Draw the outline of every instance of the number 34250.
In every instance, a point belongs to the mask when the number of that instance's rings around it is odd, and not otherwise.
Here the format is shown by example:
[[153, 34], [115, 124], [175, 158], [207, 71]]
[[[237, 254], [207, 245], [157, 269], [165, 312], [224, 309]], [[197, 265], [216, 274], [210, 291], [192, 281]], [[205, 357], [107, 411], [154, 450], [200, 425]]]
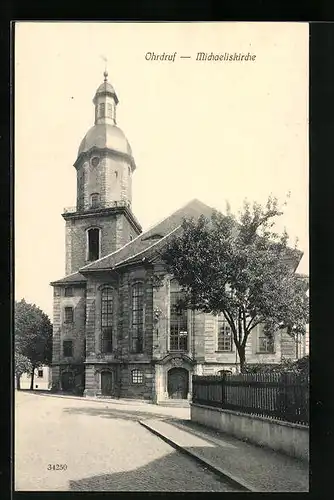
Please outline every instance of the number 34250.
[[66, 470], [67, 468], [67, 464], [48, 464], [47, 469], [48, 470], [57, 471]]

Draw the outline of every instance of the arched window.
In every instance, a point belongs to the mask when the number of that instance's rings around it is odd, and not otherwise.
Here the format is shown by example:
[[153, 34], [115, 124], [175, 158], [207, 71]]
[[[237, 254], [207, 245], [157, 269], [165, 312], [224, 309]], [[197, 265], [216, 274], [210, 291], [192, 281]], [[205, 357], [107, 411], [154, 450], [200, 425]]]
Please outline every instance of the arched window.
[[92, 228], [87, 230], [87, 260], [90, 261], [94, 261], [100, 258], [100, 229], [98, 228]]
[[133, 384], [142, 384], [144, 379], [144, 375], [142, 371], [138, 369], [133, 369], [131, 373], [131, 379]]
[[101, 118], [105, 116], [105, 103], [100, 103], [99, 106], [99, 117]]
[[100, 198], [99, 193], [92, 193], [90, 197], [90, 204], [92, 208], [94, 208], [98, 207]]
[[232, 371], [230, 370], [221, 370], [217, 372], [217, 375], [221, 376], [225, 375], [232, 374]]
[[188, 351], [188, 326], [187, 309], [182, 305], [182, 301], [184, 298], [184, 293], [180, 289], [179, 285], [176, 280], [170, 280], [170, 351]]
[[218, 317], [218, 328], [217, 347], [217, 351], [231, 352], [233, 343], [232, 338], [232, 330], [229, 324], [222, 313]]
[[104, 288], [101, 293], [101, 353], [111, 353], [113, 348], [112, 342], [113, 326], [113, 289], [109, 288]]
[[144, 318], [144, 291], [142, 283], [135, 283], [132, 287], [132, 299], [131, 303], [132, 307], [131, 324], [131, 351], [134, 352], [139, 353], [143, 351], [143, 340]]

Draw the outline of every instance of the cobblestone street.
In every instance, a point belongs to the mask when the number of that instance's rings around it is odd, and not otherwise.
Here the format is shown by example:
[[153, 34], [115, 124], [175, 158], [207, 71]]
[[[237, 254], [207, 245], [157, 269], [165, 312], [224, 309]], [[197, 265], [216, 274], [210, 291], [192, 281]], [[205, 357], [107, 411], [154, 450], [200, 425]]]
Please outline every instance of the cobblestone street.
[[[212, 491], [234, 491], [231, 486], [222, 482], [214, 475], [148, 431], [138, 423], [138, 419], [153, 418], [157, 419], [189, 418], [189, 408], [165, 408], [143, 403], [106, 402], [60, 397], [24, 392], [15, 392], [15, 489], [27, 491]], [[52, 470], [52, 465], [66, 464], [67, 470]]]

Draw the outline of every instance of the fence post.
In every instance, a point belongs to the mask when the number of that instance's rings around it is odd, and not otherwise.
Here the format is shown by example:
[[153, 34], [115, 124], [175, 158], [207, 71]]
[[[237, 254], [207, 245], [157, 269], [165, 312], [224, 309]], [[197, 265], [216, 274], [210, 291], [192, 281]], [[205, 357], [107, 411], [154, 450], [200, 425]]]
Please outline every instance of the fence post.
[[287, 398], [287, 376], [286, 372], [282, 372], [280, 376], [280, 392], [279, 390], [280, 398], [280, 403], [279, 407], [280, 415], [283, 418], [287, 416], [288, 409]]
[[225, 402], [226, 396], [226, 392], [225, 394], [226, 388], [226, 373], [224, 373], [222, 374], [221, 389], [222, 398], [221, 404], [222, 409], [223, 407]]

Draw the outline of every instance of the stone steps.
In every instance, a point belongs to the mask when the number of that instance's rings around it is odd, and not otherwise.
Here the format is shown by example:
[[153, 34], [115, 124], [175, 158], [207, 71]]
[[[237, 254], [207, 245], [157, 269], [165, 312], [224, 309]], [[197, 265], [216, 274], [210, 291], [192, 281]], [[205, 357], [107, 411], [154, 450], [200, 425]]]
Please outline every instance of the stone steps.
[[188, 408], [189, 406], [189, 401], [184, 399], [172, 399], [168, 400], [162, 401], [157, 404], [160, 406], [173, 407], [177, 407]]

